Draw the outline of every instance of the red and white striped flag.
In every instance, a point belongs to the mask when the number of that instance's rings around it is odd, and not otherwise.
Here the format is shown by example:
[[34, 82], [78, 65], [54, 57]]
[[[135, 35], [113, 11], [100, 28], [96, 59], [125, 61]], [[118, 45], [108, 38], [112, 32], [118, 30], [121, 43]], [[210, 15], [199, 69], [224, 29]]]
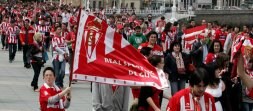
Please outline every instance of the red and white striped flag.
[[[230, 62], [233, 62], [234, 65], [233, 66], [231, 74], [231, 78], [233, 78], [237, 76], [237, 65], [238, 59], [239, 58], [235, 57], [240, 50], [241, 53], [244, 58], [245, 57], [245, 54], [246, 52], [248, 55], [252, 55], [253, 53], [253, 39], [251, 38], [246, 38], [243, 36], [238, 36], [234, 43], [232, 44], [231, 57]], [[245, 62], [244, 62], [244, 66], [246, 66], [246, 63], [248, 62]], [[247, 50], [245, 50], [246, 48], [247, 46]], [[245, 58], [244, 59], [244, 60], [245, 61]], [[249, 49], [251, 50], [248, 50]]]
[[196, 40], [197, 38], [201, 37], [201, 33], [203, 33], [204, 29], [205, 31], [206, 25], [201, 25], [203, 26], [198, 26], [193, 28], [187, 29], [184, 31], [184, 37], [183, 35], [184, 45], [184, 49], [190, 50], [192, 49], [192, 45]]
[[82, 10], [80, 14], [77, 36], [76, 41], [76, 45], [74, 54], [73, 71], [72, 79], [89, 81], [103, 83], [119, 85], [134, 86], [153, 86], [160, 89], [163, 88], [168, 87], [168, 83], [162, 70], [157, 69], [151, 65], [143, 55], [142, 55], [121, 36], [120, 34], [116, 33], [114, 29], [108, 26], [104, 20], [101, 20], [96, 17], [88, 14]]

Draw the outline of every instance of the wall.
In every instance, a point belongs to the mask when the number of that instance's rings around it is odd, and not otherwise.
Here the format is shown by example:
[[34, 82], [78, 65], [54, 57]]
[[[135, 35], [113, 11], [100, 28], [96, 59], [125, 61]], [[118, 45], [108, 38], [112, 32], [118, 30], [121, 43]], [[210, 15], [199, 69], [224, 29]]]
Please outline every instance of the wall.
[[241, 25], [246, 24], [253, 25], [253, 10], [199, 10], [195, 11], [195, 13], [196, 16], [195, 19], [197, 23], [201, 23], [199, 22], [203, 19], [206, 19], [208, 21], [216, 21], [216, 20], [220, 23], [235, 25]]

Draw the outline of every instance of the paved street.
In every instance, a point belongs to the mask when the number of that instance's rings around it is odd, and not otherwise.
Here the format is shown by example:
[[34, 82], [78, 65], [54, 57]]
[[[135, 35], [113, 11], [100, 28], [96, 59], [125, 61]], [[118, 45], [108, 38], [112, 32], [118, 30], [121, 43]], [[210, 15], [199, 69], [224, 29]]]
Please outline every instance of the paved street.
[[[22, 56], [22, 52], [20, 51], [17, 52], [15, 60], [13, 63], [9, 63], [8, 58], [8, 51], [4, 51], [0, 50], [0, 111], [39, 111], [38, 92], [34, 92], [31, 86], [30, 85], [33, 75], [33, 71], [31, 68], [27, 69], [23, 67]], [[91, 111], [91, 102], [90, 83], [86, 82], [79, 82], [76, 84], [72, 85], [72, 98], [71, 105], [68, 111]], [[39, 79], [39, 86], [43, 85], [42, 74], [43, 68]], [[164, 102], [163, 106], [162, 111], [164, 111], [167, 104], [167, 100], [162, 101]], [[65, 87], [68, 83], [68, 76], [65, 76]], [[50, 61], [46, 63], [45, 67], [47, 66], [51, 66]], [[168, 95], [167, 91], [166, 92]], [[132, 101], [131, 99], [130, 102]]]

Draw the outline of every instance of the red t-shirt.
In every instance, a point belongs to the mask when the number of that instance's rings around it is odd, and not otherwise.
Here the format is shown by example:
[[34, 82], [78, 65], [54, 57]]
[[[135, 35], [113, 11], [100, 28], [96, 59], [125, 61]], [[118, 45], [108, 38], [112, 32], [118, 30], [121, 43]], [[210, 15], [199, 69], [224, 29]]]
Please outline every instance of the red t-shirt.
[[66, 28], [64, 31], [63, 29], [61, 34], [64, 38], [65, 37], [68, 35], [69, 32]]
[[222, 30], [217, 30], [215, 33], [215, 39], [220, 41], [222, 45], [222, 47], [223, 47], [226, 40], [227, 34], [229, 33], [225, 32], [220, 31]]
[[62, 102], [60, 102], [61, 100], [60, 101], [55, 103], [56, 104], [48, 104], [48, 99], [51, 97], [56, 95], [62, 91], [63, 90], [60, 90], [57, 86], [51, 87], [49, 87], [45, 82], [44, 85], [40, 88], [40, 92], [39, 99], [40, 103], [41, 111], [65, 111], [64, 108], [59, 108], [62, 107], [63, 107], [63, 102], [65, 99], [66, 98], [62, 98]]
[[[76, 38], [76, 33], [72, 31], [68, 33], [66, 37], [66, 40], [70, 41], [71, 40], [75, 40]], [[71, 43], [72, 47], [72, 51], [74, 49], [75, 43], [76, 42], [73, 42]]]
[[69, 21], [71, 25], [73, 25], [77, 24], [77, 18], [75, 16], [71, 16], [73, 17], [70, 17]]
[[138, 110], [145, 111], [154, 111], [154, 109], [149, 105], [148, 104], [146, 100], [147, 98], [151, 97], [155, 105], [159, 108], [161, 108], [160, 100], [163, 98], [160, 98], [160, 94], [163, 93], [162, 90], [156, 89], [155, 87], [145, 86], [141, 88], [141, 95], [139, 97], [139, 105], [138, 103], [139, 107]]
[[140, 88], [136, 89], [132, 89], [133, 98], [139, 98], [140, 92]]
[[205, 64], [207, 64], [213, 62], [214, 62], [214, 61], [216, 57], [216, 55], [212, 53], [208, 53], [205, 59]]

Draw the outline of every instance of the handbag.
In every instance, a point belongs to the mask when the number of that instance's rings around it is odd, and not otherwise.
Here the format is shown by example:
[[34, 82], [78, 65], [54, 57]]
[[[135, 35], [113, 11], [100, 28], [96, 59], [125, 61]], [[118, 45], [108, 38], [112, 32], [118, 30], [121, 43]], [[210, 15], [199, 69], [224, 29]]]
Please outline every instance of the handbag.
[[191, 73], [193, 73], [196, 69], [196, 68], [192, 63], [188, 65], [187, 70]]
[[33, 60], [37, 62], [38, 64], [43, 65], [45, 62], [42, 57], [33, 56], [32, 59]]
[[253, 89], [250, 89], [250, 90], [246, 88], [246, 95], [251, 99], [253, 99]]
[[130, 111], [138, 111], [138, 104], [132, 104], [130, 108]]

